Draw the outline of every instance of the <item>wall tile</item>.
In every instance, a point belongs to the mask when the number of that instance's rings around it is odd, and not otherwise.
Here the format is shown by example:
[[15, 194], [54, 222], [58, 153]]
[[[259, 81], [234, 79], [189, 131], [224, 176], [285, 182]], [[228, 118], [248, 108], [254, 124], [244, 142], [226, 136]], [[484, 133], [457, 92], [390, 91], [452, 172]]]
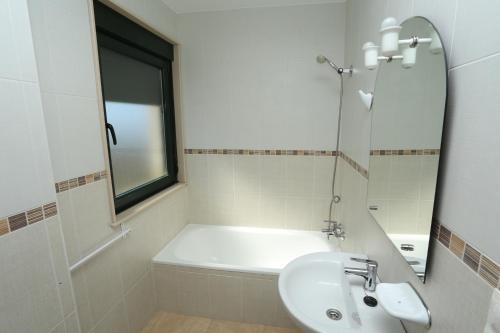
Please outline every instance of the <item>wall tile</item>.
[[170, 312], [174, 312], [177, 308], [177, 281], [176, 270], [170, 266], [164, 265], [153, 265], [153, 272], [155, 287], [155, 292], [157, 293], [158, 303], [158, 308], [165, 311]]
[[94, 322], [98, 322], [121, 297], [124, 293], [123, 285], [120, 274], [119, 266], [118, 247], [112, 247], [82, 267], [87, 289], [87, 295], [90, 305], [90, 309]]
[[48, 136], [54, 173], [56, 181], [60, 181], [75, 177], [92, 173], [97, 170], [105, 170], [104, 159], [104, 154], [102, 146], [100, 121], [96, 99], [59, 94], [43, 93], [45, 121], [49, 130]]
[[75, 311], [74, 313], [65, 318], [65, 323], [66, 333], [81, 333], [79, 324], [78, 319], [77, 313]]
[[210, 317], [216, 319], [237, 321], [241, 321], [243, 317], [243, 306], [242, 283], [242, 278], [235, 276], [208, 276], [209, 291], [209, 295]]
[[65, 253], [64, 241], [61, 229], [59, 218], [53, 217], [45, 221], [51, 247], [51, 251], [57, 282], [59, 294], [62, 303], [63, 313], [65, 317], [71, 314], [75, 309], [75, 303], [73, 293], [73, 289], [68, 267], [68, 262]]
[[242, 289], [243, 297], [243, 322], [266, 324], [270, 325], [274, 324], [274, 320], [278, 305], [274, 293], [275, 287], [275, 281], [268, 279], [261, 279], [243, 278], [243, 285]]
[[11, 0], [9, 2], [11, 21], [16, 52], [17, 54], [17, 66], [13, 66], [19, 71], [18, 79], [26, 81], [35, 82], [38, 80], [37, 76], [37, 72], [33, 42], [31, 34], [31, 28], [26, 0], [19, 1]]
[[[272, 146], [288, 149], [303, 148], [329, 149], [334, 145], [336, 133], [330, 125], [335, 122], [336, 112], [332, 107], [338, 100], [338, 95], [333, 93], [338, 84], [334, 75], [322, 66], [318, 66], [314, 60], [318, 53], [327, 54], [339, 63], [343, 63], [343, 48], [338, 46], [344, 43], [345, 4], [327, 4], [314, 6], [295, 6], [275, 8], [264, 8], [226, 12], [197, 13], [180, 15], [178, 24], [179, 38], [183, 45], [182, 62], [186, 139], [187, 147], [228, 148], [240, 147], [266, 149]], [[241, 60], [248, 65], [241, 66]], [[283, 119], [288, 119], [284, 127]]]
[[149, 237], [149, 226], [152, 222], [148, 217], [150, 211], [154, 211], [150, 209], [134, 218], [133, 222], [127, 224], [127, 227], [131, 228], [132, 232], [116, 246], [119, 248], [120, 265], [121, 275], [123, 279], [124, 289], [128, 290], [150, 269], [151, 259], [153, 255], [151, 249], [150, 250], [151, 245]]
[[70, 191], [73, 207], [79, 246], [82, 255], [102, 243], [105, 239], [113, 234], [114, 230], [110, 227], [111, 217], [111, 212], [108, 199], [106, 181], [99, 181], [85, 186], [76, 188]]
[[207, 275], [193, 273], [182, 271], [177, 271], [176, 277], [177, 279], [177, 297], [179, 310], [188, 315], [200, 316], [204, 316], [206, 317], [210, 315], [209, 281]]
[[0, 28], [1, 34], [0, 43], [2, 50], [6, 50], [2, 57], [2, 61], [0, 61], [0, 77], [14, 79], [19, 79], [20, 75], [19, 63], [18, 62], [17, 49], [15, 43], [16, 33], [15, 35], [14, 26], [12, 20], [12, 16], [9, 7], [11, 1], [7, 0], [2, 0], [0, 4], [3, 9], [0, 15], [1, 29]]
[[498, 30], [498, 24], [496, 18], [500, 13], [500, 4], [494, 1], [482, 0], [472, 2], [465, 0], [458, 0], [458, 5], [451, 58], [451, 67], [461, 65], [480, 58], [500, 52], [500, 37], [494, 34], [489, 38], [478, 38], [478, 36], [490, 36], [492, 31]]
[[56, 326], [53, 330], [50, 331], [50, 333], [66, 333], [65, 323], [63, 322], [60, 323], [60, 324]]
[[0, 308], [4, 309], [0, 321], [0, 331], [11, 332], [49, 332], [63, 320], [62, 309], [57, 290], [57, 283], [53, 269], [48, 236], [43, 223], [37, 223], [20, 230], [3, 236], [0, 245], [0, 252], [4, 255], [0, 256], [0, 265], [2, 280], [0, 287]]
[[126, 311], [131, 333], [140, 333], [142, 330], [153, 316], [156, 308], [156, 300], [151, 271], [148, 271], [129, 291], [125, 296], [125, 303]]
[[48, 149], [43, 126], [43, 120], [39, 93], [35, 84], [18, 82], [10, 80], [0, 79], [0, 109], [5, 110], [11, 110], [11, 112], [1, 112], [0, 117], [0, 141], [9, 142], [15, 138], [16, 144], [16, 149], [12, 149], [8, 146], [1, 147], [0, 151], [5, 161], [15, 161], [16, 172], [13, 172], [11, 163], [1, 163], [0, 172], [5, 175], [9, 175], [2, 184], [4, 193], [8, 193], [0, 203], [0, 210], [2, 216], [7, 216], [20, 211], [25, 211], [27, 207], [37, 207], [43, 202], [54, 202], [54, 191], [49, 159], [47, 153]]
[[[500, 244], [492, 237], [483, 237], [495, 233], [498, 228], [497, 218], [500, 214], [500, 207], [496, 204], [500, 198], [497, 189], [500, 184], [500, 176], [495, 173], [488, 173], [500, 162], [500, 153], [496, 148], [497, 142], [490, 139], [496, 135], [497, 129], [492, 125], [500, 121], [500, 115], [494, 111], [497, 104], [494, 91], [500, 86], [499, 76], [489, 74], [490, 69], [500, 66], [500, 56], [496, 56], [477, 63], [458, 68], [450, 72], [450, 79], [451, 83], [447, 121], [448, 132], [444, 144], [447, 149], [443, 159], [442, 179], [438, 191], [440, 195], [440, 202], [438, 206], [437, 217], [445, 225], [460, 235], [467, 235], [467, 241], [496, 261], [500, 262]], [[482, 154], [481, 163], [477, 163], [465, 156], [478, 147], [488, 153]], [[475, 228], [470, 228], [470, 221], [477, 221]], [[474, 170], [474, 173], [467, 176], [467, 170]], [[482, 106], [478, 107], [477, 101], [481, 101]]]
[[105, 314], [104, 318], [99, 323], [92, 331], [92, 333], [124, 333], [135, 332], [129, 330], [125, 308], [123, 301], [119, 301], [118, 303], [113, 306], [113, 308]]
[[[54, 92], [96, 98], [96, 85], [90, 34], [91, 30], [89, 21], [87, 3], [82, 1], [57, 1], [55, 2], [45, 2], [43, 7], [36, 11], [35, 16], [43, 15], [43, 19], [32, 21], [35, 29], [46, 32], [44, 37], [49, 49], [50, 57], [40, 60], [48, 60], [47, 64], [39, 62], [38, 67], [50, 68], [50, 72], [41, 72], [51, 76], [51, 86], [41, 86], [43, 92]], [[44, 42], [35, 38], [35, 49], [37, 53]], [[40, 22], [44, 24], [39, 26]]]
[[84, 272], [82, 270], [78, 270], [72, 274], [72, 279], [79, 321], [81, 332], [84, 333], [90, 332], [93, 327], [95, 322], [92, 315], [91, 306], [87, 292], [87, 284], [85, 278]]

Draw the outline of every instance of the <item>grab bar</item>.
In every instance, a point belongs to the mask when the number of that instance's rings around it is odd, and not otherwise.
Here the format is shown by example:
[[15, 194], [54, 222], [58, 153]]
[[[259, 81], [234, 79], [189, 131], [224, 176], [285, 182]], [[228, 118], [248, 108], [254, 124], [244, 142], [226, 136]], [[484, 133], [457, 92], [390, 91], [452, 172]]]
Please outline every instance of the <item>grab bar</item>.
[[107, 242], [96, 249], [78, 261], [69, 268], [70, 272], [73, 272], [85, 264], [90, 260], [99, 254], [104, 251], [116, 242], [121, 239], [123, 239], [133, 230], [129, 228], [130, 229], [123, 230], [118, 234]]

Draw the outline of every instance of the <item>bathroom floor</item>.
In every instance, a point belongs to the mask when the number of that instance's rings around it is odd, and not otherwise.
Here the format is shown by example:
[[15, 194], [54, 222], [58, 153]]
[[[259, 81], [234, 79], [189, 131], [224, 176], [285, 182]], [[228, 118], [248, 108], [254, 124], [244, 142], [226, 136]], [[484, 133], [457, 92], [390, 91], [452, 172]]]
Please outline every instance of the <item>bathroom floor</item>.
[[142, 333], [300, 333], [300, 330], [254, 324], [252, 324], [230, 321], [214, 320], [207, 318], [188, 316], [163, 312], [158, 312], [143, 330]]

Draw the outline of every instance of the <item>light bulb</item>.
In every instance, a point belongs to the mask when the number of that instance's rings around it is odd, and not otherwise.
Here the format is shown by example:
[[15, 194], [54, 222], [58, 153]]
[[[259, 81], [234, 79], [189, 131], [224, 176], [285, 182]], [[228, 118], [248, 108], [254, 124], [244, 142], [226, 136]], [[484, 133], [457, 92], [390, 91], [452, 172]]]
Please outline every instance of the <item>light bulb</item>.
[[409, 68], [413, 67], [416, 63], [416, 61], [417, 47], [413, 47], [405, 46], [402, 51], [402, 57], [403, 55], [402, 62], [402, 67], [405, 68]]
[[380, 48], [371, 42], [367, 42], [363, 45], [362, 49], [364, 52], [364, 59], [365, 67], [370, 70], [377, 68], [378, 64], [378, 49]]
[[392, 17], [388, 17], [382, 22], [380, 31], [381, 37], [381, 51], [383, 55], [389, 57], [398, 54], [399, 50], [399, 35], [402, 27], [398, 25], [396, 19]]

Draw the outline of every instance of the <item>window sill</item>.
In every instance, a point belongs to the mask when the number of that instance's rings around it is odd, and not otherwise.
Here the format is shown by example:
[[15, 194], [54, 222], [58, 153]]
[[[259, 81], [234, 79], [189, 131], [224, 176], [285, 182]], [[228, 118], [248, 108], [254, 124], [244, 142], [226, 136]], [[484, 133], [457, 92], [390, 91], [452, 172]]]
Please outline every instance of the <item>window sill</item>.
[[174, 185], [139, 203], [135, 205], [116, 215], [114, 223], [111, 223], [112, 227], [117, 227], [123, 224], [135, 216], [139, 214], [160, 201], [187, 187], [187, 183], [178, 183]]

